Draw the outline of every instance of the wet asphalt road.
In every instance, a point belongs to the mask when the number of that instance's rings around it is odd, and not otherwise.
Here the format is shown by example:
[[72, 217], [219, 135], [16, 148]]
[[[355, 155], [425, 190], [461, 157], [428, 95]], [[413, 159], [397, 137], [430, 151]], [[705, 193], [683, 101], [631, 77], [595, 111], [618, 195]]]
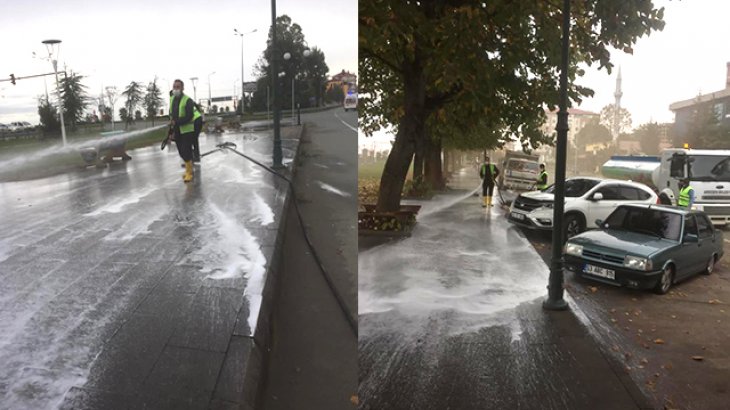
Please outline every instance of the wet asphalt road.
[[[130, 152], [134, 160], [101, 170], [93, 168], [40, 180], [0, 184], [0, 312], [0, 401], [3, 408], [38, 409], [56, 406], [65, 400], [66, 407], [113, 408], [171, 407], [180, 408], [205, 408], [211, 399], [222, 395], [216, 380], [228, 356], [232, 335], [250, 337], [255, 326], [263, 281], [276, 234], [286, 190], [279, 180], [233, 153], [214, 153], [204, 158], [193, 183], [183, 184], [181, 162], [174, 147], [162, 152], [155, 146]], [[271, 141], [261, 133], [226, 134], [222, 136], [201, 136], [201, 152], [206, 152], [223, 140], [235, 142], [241, 151], [270, 164]], [[290, 163], [298, 142], [283, 130], [284, 160]]]
[[[290, 212], [283, 243], [283, 259], [273, 325], [273, 339], [267, 383], [262, 410], [287, 410], [354, 409], [353, 397], [357, 394], [357, 339], [307, 247], [292, 207]], [[294, 182], [298, 203], [309, 235], [335, 287], [344, 300], [348, 313], [357, 320], [357, 235], [356, 231], [357, 169], [357, 113], [344, 111], [340, 107], [330, 110], [301, 116], [307, 127], [301, 143]]]

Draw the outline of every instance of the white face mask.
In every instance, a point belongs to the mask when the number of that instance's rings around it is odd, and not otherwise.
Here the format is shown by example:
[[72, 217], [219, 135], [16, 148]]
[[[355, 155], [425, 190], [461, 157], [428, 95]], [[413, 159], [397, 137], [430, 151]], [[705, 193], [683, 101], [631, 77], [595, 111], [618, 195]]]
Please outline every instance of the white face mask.
[[176, 97], [180, 96], [182, 93], [182, 91], [178, 89], [174, 89], [173, 91], [173, 95]]

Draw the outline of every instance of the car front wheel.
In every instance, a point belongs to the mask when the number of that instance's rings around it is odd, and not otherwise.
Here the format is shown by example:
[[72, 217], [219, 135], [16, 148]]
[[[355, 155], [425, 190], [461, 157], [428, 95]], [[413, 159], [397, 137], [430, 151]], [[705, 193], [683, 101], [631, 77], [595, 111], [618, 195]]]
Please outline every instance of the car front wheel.
[[579, 234], [585, 230], [585, 224], [579, 216], [574, 214], [570, 214], [565, 217], [564, 228], [566, 238], [571, 238]]
[[660, 279], [654, 289], [655, 294], [665, 295], [668, 292], [672, 284], [674, 276], [674, 270], [671, 265], [667, 265], [662, 272]]

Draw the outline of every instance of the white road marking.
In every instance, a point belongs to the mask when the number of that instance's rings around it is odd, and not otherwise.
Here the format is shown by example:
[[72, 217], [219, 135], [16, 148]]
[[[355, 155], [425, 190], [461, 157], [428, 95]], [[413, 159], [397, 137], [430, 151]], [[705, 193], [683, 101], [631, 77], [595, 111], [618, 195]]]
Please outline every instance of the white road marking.
[[353, 131], [357, 133], [357, 128], [354, 127], [349, 124], [342, 119], [340, 117], [337, 113], [336, 110], [334, 113], [335, 117], [341, 121], [344, 125]]

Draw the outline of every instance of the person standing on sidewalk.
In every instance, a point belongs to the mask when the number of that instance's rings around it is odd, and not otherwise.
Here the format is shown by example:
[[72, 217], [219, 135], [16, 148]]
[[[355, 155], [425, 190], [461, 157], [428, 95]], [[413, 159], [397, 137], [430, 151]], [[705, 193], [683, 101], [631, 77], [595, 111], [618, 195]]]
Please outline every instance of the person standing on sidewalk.
[[536, 186], [537, 190], [544, 191], [548, 186], [548, 175], [546, 171], [545, 172], [545, 167], [544, 163], [539, 165], [540, 171], [537, 181]]
[[492, 198], [495, 182], [500, 172], [496, 165], [490, 163], [490, 158], [485, 155], [484, 158], [484, 162], [481, 166], [480, 171], [480, 178], [482, 178], [483, 202], [482, 208], [492, 206]]
[[183, 160], [185, 164], [185, 173], [183, 177], [183, 182], [190, 182], [193, 178], [193, 145], [195, 134], [195, 121], [202, 116], [195, 106], [194, 101], [184, 94], [184, 84], [182, 80], [176, 79], [173, 84], [172, 96], [170, 98], [170, 124], [173, 128], [174, 132], [174, 139], [180, 156]]

